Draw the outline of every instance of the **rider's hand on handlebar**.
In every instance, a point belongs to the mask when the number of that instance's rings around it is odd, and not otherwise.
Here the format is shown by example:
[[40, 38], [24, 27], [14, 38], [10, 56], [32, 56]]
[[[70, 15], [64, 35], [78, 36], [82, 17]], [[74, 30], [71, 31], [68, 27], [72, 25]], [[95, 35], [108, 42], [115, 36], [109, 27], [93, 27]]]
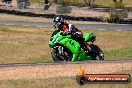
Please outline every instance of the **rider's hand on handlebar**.
[[61, 32], [62, 37], [63, 36], [66, 36], [68, 34], [65, 32]]
[[69, 34], [68, 32], [64, 32], [63, 35], [66, 36]]
[[64, 32], [60, 35], [66, 36], [71, 33], [69, 32]]

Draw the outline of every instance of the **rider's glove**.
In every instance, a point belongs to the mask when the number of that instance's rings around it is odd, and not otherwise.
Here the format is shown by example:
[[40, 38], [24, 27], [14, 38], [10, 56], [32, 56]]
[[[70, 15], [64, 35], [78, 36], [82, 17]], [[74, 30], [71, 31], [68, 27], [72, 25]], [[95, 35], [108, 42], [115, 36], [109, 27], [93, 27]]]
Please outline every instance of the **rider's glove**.
[[66, 32], [65, 33], [64, 31], [63, 36], [66, 36], [72, 33], [69, 31]]
[[66, 32], [64, 32], [63, 35], [64, 36], [68, 35], [68, 33]]
[[62, 37], [63, 36], [66, 36], [68, 34], [65, 32], [61, 32]]

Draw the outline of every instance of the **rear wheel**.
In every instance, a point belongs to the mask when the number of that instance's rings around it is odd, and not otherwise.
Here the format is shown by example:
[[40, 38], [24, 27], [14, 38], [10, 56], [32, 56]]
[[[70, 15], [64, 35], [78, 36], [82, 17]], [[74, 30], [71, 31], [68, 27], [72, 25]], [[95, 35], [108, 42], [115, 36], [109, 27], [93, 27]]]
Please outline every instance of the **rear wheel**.
[[53, 59], [55, 62], [60, 61], [71, 61], [72, 55], [72, 53], [66, 48], [62, 46], [58, 46], [58, 48], [54, 49], [53, 48], [51, 54]]
[[92, 60], [104, 60], [104, 54], [102, 50], [96, 45], [92, 44], [90, 44], [91, 49], [92, 53], [91, 52]]

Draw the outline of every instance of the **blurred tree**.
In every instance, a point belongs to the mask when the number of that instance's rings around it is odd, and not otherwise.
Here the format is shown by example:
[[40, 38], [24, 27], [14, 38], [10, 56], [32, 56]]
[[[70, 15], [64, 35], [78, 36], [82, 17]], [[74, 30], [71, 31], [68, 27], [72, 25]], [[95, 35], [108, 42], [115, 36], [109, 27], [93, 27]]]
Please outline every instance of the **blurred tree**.
[[116, 3], [117, 1], [118, 0], [114, 0], [112, 1]]
[[50, 8], [49, 4], [49, 0], [45, 0], [44, 9], [44, 10], [48, 10], [49, 6]]
[[84, 0], [86, 6], [92, 7], [92, 6], [95, 1], [96, 0]]
[[113, 0], [113, 2], [116, 2], [114, 3], [118, 2], [122, 2], [122, 0]]
[[113, 0], [114, 3], [112, 7], [116, 9], [125, 9], [125, 5], [121, 2], [124, 0]]
[[59, 1], [57, 0], [52, 1], [56, 3]]
[[49, 2], [49, 0], [45, 0], [45, 4], [48, 4]]

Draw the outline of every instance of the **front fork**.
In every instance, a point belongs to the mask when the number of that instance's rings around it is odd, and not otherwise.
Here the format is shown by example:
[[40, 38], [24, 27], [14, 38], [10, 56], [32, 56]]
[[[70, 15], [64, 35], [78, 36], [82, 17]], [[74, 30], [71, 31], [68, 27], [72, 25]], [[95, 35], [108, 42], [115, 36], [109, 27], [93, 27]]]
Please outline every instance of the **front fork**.
[[64, 53], [64, 47], [60, 46], [56, 47], [51, 49], [54, 49], [57, 55], [63, 55]]
[[59, 53], [59, 54], [63, 54], [64, 52], [64, 48], [60, 46], [58, 47]]

